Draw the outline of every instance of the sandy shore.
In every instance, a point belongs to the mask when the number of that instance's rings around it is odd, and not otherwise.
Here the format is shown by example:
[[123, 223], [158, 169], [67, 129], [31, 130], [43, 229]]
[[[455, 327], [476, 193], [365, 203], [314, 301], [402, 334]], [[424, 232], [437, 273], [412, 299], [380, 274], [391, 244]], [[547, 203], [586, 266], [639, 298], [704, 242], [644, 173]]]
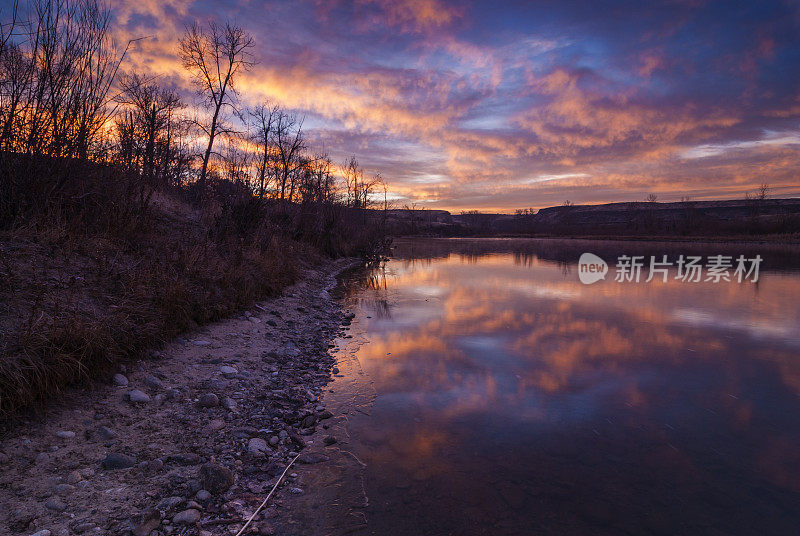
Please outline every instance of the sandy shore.
[[300, 457], [268, 506], [257, 518], [247, 534], [280, 534], [293, 504], [307, 503], [309, 490], [303, 475], [315, 473], [305, 469], [326, 461], [326, 448], [335, 449], [334, 420], [319, 400], [334, 368], [329, 345], [349, 321], [346, 313], [329, 294], [340, 271], [352, 265], [352, 261], [340, 259], [308, 272], [302, 281], [286, 290], [281, 297], [258, 304], [247, 313], [203, 328], [169, 344], [150, 359], [128, 365], [106, 383], [71, 391], [51, 403], [44, 416], [20, 423], [0, 440], [0, 533], [64, 536], [73, 534], [157, 536], [166, 534], [197, 535], [235, 534], [269, 492], [288, 462], [300, 452]]

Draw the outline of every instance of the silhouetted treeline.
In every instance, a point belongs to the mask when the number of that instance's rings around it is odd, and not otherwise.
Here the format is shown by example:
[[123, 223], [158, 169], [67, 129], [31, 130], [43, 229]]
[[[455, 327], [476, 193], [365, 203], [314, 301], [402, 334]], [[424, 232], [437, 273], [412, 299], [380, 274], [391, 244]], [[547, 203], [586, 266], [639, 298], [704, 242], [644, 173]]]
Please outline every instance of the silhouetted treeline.
[[8, 228], [35, 217], [78, 217], [85, 199], [106, 195], [118, 198], [103, 208], [119, 218], [145, 218], [153, 193], [168, 192], [193, 202], [220, 225], [232, 225], [225, 231], [242, 233], [261, 227], [309, 242], [332, 254], [370, 253], [381, 245], [383, 228], [371, 212], [365, 212], [381, 186], [380, 176], [367, 178], [354, 156], [337, 168], [328, 155], [312, 151], [306, 140], [302, 118], [268, 101], [249, 109], [243, 105], [242, 75], [255, 65], [252, 51], [256, 44], [252, 36], [233, 23], [188, 27], [176, 52], [194, 82], [199, 102], [187, 102], [176, 89], [144, 74], [126, 72], [125, 55], [134, 43], [120, 44], [113, 40], [111, 11], [97, 0], [35, 0], [25, 7], [14, 3], [3, 16], [0, 39], [0, 226]]

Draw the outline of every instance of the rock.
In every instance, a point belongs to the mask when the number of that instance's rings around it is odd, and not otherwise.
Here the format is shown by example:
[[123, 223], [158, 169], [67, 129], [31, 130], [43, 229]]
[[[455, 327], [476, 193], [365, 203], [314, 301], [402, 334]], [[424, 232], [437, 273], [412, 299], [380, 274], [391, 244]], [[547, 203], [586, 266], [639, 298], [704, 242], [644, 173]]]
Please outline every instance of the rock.
[[317, 453], [305, 453], [298, 458], [298, 462], [302, 464], [314, 464], [329, 460], [327, 456]]
[[224, 397], [221, 401], [220, 403], [223, 408], [229, 411], [235, 411], [237, 407], [236, 402], [232, 399], [228, 397]]
[[51, 536], [51, 531], [46, 529], [43, 529], [32, 534], [31, 536]]
[[91, 522], [83, 521], [84, 522], [79, 522], [71, 526], [74, 533], [80, 534], [95, 529], [96, 524]]
[[76, 484], [81, 481], [83, 480], [83, 478], [80, 473], [76, 470], [69, 473], [66, 479], [67, 482], [71, 484]]
[[115, 470], [133, 467], [136, 463], [136, 459], [121, 453], [109, 453], [101, 463], [103, 468], [109, 470]]
[[332, 417], [333, 417], [333, 415], [330, 411], [326, 410], [323, 410], [319, 415], [319, 419], [322, 420], [328, 419]]
[[117, 437], [117, 433], [105, 426], [101, 426], [98, 430], [98, 435], [104, 440], [109, 440], [113, 439]]
[[211, 493], [205, 489], [201, 489], [195, 494], [195, 498], [202, 503], [206, 502], [211, 499]]
[[67, 507], [65, 503], [58, 497], [52, 497], [45, 502], [45, 506], [47, 509], [59, 512], [64, 511]]
[[147, 536], [158, 527], [161, 521], [161, 515], [159, 511], [155, 509], [148, 509], [131, 519], [131, 523], [133, 536]]
[[176, 524], [191, 524], [195, 523], [200, 520], [201, 514], [198, 510], [194, 509], [187, 509], [182, 511], [177, 514], [172, 518], [172, 522]]
[[162, 499], [158, 502], [157, 507], [160, 510], [170, 510], [185, 502], [183, 498], [179, 496], [170, 496]]
[[199, 399], [198, 404], [200, 407], [211, 408], [219, 406], [219, 399], [216, 394], [211, 393], [207, 393], [202, 395]]
[[248, 443], [248, 452], [252, 455], [261, 457], [269, 453], [271, 450], [265, 440], [261, 438], [251, 438]]
[[333, 367], [332, 369], [332, 373], [334, 374], [338, 374], [340, 373], [340, 369], [337, 367]]
[[203, 429], [206, 434], [208, 434], [219, 430], [225, 427], [225, 421], [218, 419], [210, 420], [207, 425]]
[[160, 379], [153, 375], [147, 375], [143, 381], [146, 386], [154, 390], [164, 390], [164, 385]]
[[236, 368], [229, 366], [222, 366], [221, 368], [220, 366], [220, 371], [225, 377], [229, 378], [234, 377], [237, 373], [238, 375], [238, 371]]
[[333, 436], [329, 435], [330, 436], [325, 436], [323, 439], [324, 444], [327, 445], [332, 445], [336, 443], [337, 443], [337, 439]]
[[208, 346], [211, 344], [210, 341], [202, 340], [193, 340], [192, 343], [196, 346], [203, 347]]
[[63, 439], [71, 439], [75, 437], [75, 432], [66, 430], [62, 430], [64, 431], [60, 431], [56, 432], [56, 436]]
[[35, 462], [37, 465], [41, 465], [46, 463], [49, 462], [50, 458], [48, 454], [43, 452], [38, 454], [35, 458]]
[[65, 483], [61, 483], [54, 486], [53, 490], [55, 494], [63, 497], [68, 495], [72, 493], [76, 489], [73, 485]]
[[113, 377], [113, 382], [115, 385], [124, 387], [128, 385], [129, 383], [127, 377], [122, 374], [117, 373]]
[[269, 445], [273, 447], [277, 446], [279, 444], [280, 440], [278, 436], [271, 436], [269, 440]]
[[199, 472], [199, 476], [202, 488], [207, 490], [213, 494], [221, 494], [226, 492], [234, 483], [234, 476], [230, 469], [215, 463], [207, 463], [202, 465]]
[[151, 399], [149, 395], [139, 390], [133, 390], [126, 393], [126, 399], [131, 403], [145, 403], [150, 402]]
[[301, 426], [304, 428], [308, 428], [312, 426], [316, 423], [316, 416], [314, 415], [309, 415], [302, 419]]
[[302, 489], [301, 488], [293, 487], [294, 488], [289, 488], [289, 492], [293, 494], [299, 495], [304, 493]]
[[175, 463], [186, 466], [194, 465], [198, 465], [202, 460], [201, 456], [195, 453], [187, 452], [188, 453], [183, 453], [171, 455], [167, 458], [170, 463]]

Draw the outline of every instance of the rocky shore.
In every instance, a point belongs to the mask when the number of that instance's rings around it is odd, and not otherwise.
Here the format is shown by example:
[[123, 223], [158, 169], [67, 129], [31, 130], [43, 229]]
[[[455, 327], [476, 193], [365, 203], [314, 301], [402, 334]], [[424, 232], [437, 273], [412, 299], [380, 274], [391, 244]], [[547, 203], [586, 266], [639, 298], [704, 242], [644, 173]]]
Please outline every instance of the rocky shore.
[[300, 455], [271, 501], [247, 530], [247, 534], [277, 534], [294, 498], [314, 491], [305, 488], [302, 467], [326, 461], [325, 449], [338, 441], [328, 426], [332, 416], [321, 400], [332, 373], [338, 372], [329, 353], [333, 339], [345, 329], [350, 317], [328, 293], [336, 285], [335, 275], [353, 263], [342, 259], [309, 271], [301, 281], [285, 291], [281, 297], [261, 303], [241, 315], [200, 329], [151, 354], [150, 358], [121, 368], [108, 382], [59, 396], [41, 417], [16, 424], [0, 441], [0, 533], [45, 536], [66, 536], [75, 534], [152, 536], [236, 534], [275, 484], [291, 459]]

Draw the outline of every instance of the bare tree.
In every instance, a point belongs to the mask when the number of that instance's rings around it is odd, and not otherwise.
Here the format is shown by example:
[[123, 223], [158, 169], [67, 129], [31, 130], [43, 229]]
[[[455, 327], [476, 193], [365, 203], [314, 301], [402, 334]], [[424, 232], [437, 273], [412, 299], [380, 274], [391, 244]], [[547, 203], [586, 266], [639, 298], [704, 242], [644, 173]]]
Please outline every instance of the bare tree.
[[240, 27], [227, 23], [223, 27], [211, 21], [206, 28], [202, 28], [196, 23], [189, 27], [180, 41], [180, 55], [184, 68], [190, 72], [199, 93], [205, 97], [213, 111], [210, 125], [200, 125], [208, 138], [198, 182], [201, 197], [204, 192], [209, 160], [212, 153], [215, 138], [219, 133], [223, 110], [226, 106], [233, 107], [236, 90], [235, 82], [242, 71], [247, 71], [254, 65], [251, 50], [254, 45], [253, 38]]
[[645, 201], [645, 202], [652, 203], [656, 203], [658, 199], [658, 198], [657, 194], [653, 193], [651, 193], [646, 196]]
[[[302, 121], [298, 122], [295, 116], [279, 110], [275, 119], [274, 137], [278, 160], [277, 167], [280, 200], [292, 200], [294, 196], [296, 183], [296, 171], [302, 166], [300, 157], [305, 147], [305, 142], [302, 130]], [[287, 186], [290, 188], [287, 195]]]
[[178, 95], [170, 89], [160, 88], [155, 84], [143, 79], [136, 74], [123, 79], [120, 84], [123, 91], [116, 99], [129, 110], [118, 124], [119, 133], [133, 136], [133, 140], [124, 145], [122, 152], [132, 158], [141, 154], [141, 173], [148, 182], [153, 183], [158, 169], [163, 167], [157, 165], [157, 153], [161, 152], [162, 157], [166, 156], [163, 150], [158, 152], [158, 145], [169, 147], [173, 133], [174, 112], [183, 106]]
[[249, 113], [252, 124], [255, 128], [255, 132], [251, 135], [252, 140], [258, 148], [256, 167], [258, 186], [257, 194], [259, 198], [263, 199], [266, 190], [268, 174], [275, 156], [272, 150], [278, 116], [281, 112], [278, 106], [265, 102], [257, 106]]

